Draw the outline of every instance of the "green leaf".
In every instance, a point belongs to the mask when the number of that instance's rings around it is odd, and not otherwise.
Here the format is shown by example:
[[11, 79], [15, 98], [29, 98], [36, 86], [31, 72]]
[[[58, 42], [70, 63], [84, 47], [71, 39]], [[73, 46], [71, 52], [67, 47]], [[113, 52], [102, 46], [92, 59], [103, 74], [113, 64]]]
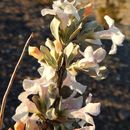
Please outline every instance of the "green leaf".
[[106, 78], [108, 74], [108, 71], [106, 67], [105, 66], [101, 66], [99, 69], [99, 72], [97, 76], [97, 72], [96, 74], [95, 69], [91, 68], [93, 69], [88, 69], [90, 70], [86, 73], [91, 77], [92, 77], [97, 80], [102, 80]]
[[83, 31], [87, 33], [87, 32], [91, 31], [94, 32], [103, 30], [103, 27], [95, 21], [91, 21], [93, 22], [89, 22], [85, 24], [84, 29]]
[[57, 115], [55, 109], [56, 108], [50, 108], [46, 113], [47, 118], [50, 120], [56, 120], [57, 119]]
[[74, 45], [71, 41], [64, 50], [65, 55], [66, 53], [67, 59], [69, 57], [73, 50], [74, 46]]
[[75, 38], [78, 34], [82, 28], [82, 23], [80, 23], [78, 27], [77, 26], [76, 30], [73, 30], [75, 31], [71, 34], [70, 39], [71, 40]]
[[54, 45], [53, 41], [51, 41], [48, 37], [45, 43], [46, 46], [51, 50], [53, 50], [55, 48]]
[[71, 62], [76, 56], [78, 54], [79, 46], [80, 45], [76, 45], [73, 49], [72, 53], [70, 55], [67, 60], [67, 66], [68, 68]]
[[44, 60], [51, 66], [55, 68], [57, 65], [56, 61], [52, 55], [51, 54], [48, 48], [44, 46], [41, 46], [40, 49], [44, 54]]
[[59, 31], [60, 21], [55, 17], [54, 17], [50, 25], [51, 32], [55, 38], [55, 39], [59, 41]]
[[54, 98], [48, 98], [47, 103], [47, 109], [48, 109], [54, 104], [55, 100]]
[[41, 111], [41, 106], [39, 97], [35, 95], [35, 96], [32, 97], [32, 100], [35, 104], [38, 110]]
[[69, 39], [72, 33], [76, 30], [80, 23], [81, 22], [76, 21], [78, 20], [73, 20], [70, 25], [66, 28], [64, 35], [62, 37], [64, 43], [67, 44], [69, 43], [67, 42], [71, 41]]
[[85, 39], [95, 39], [94, 32], [91, 31], [87, 33], [83, 33], [82, 35], [82, 33], [79, 35], [78, 35], [76, 40], [75, 41], [76, 43], [80, 43], [85, 41]]

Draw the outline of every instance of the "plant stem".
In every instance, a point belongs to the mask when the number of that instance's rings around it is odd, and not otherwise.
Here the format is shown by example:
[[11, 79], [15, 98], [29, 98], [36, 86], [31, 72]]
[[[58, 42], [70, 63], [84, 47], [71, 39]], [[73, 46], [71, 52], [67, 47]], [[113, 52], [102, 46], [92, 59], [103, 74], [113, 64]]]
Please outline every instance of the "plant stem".
[[62, 65], [58, 71], [57, 73], [58, 75], [57, 87], [59, 88], [59, 95], [60, 93], [63, 81], [63, 79], [65, 71], [66, 68], [64, 67], [66, 66], [65, 61], [65, 57], [66, 56], [62, 55], [63, 59], [63, 61]]
[[4, 115], [6, 103], [7, 102], [7, 98], [12, 87], [12, 84], [14, 80], [16, 73], [21, 62], [24, 55], [26, 49], [30, 41], [33, 36], [33, 33], [32, 33], [26, 42], [21, 55], [18, 61], [12, 74], [8, 85], [5, 93], [3, 98], [0, 112], [0, 130], [2, 130], [3, 122]]

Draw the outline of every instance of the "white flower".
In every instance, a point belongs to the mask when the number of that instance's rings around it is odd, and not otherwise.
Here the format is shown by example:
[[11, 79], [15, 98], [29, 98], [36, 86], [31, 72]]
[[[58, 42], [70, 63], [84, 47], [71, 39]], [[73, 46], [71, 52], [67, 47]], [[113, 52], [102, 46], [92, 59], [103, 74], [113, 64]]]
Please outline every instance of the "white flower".
[[39, 67], [38, 71], [42, 78], [44, 78], [46, 81], [47, 82], [51, 81], [54, 76], [55, 76], [56, 72], [56, 70], [52, 67], [44, 63], [42, 63], [40, 69]]
[[40, 75], [41, 73], [41, 78], [35, 80], [25, 79], [23, 82], [23, 87], [25, 91], [20, 94], [18, 98], [21, 102], [21, 104], [17, 107], [15, 115], [14, 114], [13, 118], [15, 121], [19, 121], [25, 123], [28, 121], [28, 126], [27, 125], [28, 130], [29, 128], [33, 128], [33, 126], [29, 124], [29, 123], [33, 122], [29, 119], [29, 113], [37, 113], [39, 112], [36, 106], [33, 102], [28, 99], [28, 96], [32, 94], [39, 94], [39, 95], [42, 101], [43, 100], [45, 99], [45, 96], [48, 96], [48, 86], [51, 85], [55, 85], [53, 81], [52, 83], [52, 79], [55, 75], [55, 72], [53, 68], [44, 64], [44, 67], [41, 67], [39, 70]]
[[74, 92], [70, 95], [71, 96], [66, 99], [63, 99], [62, 101], [62, 105], [63, 109], [71, 110], [74, 109], [78, 109], [82, 107], [83, 103], [83, 98], [84, 97], [80, 96], [76, 98], [73, 97], [76, 96], [77, 92], [76, 91], [72, 91]]
[[38, 109], [37, 109], [35, 104], [31, 101], [28, 99], [24, 97], [25, 98], [21, 98], [22, 103], [17, 107], [15, 114], [12, 118], [17, 122], [19, 122], [19, 121], [25, 124], [29, 117], [29, 113], [39, 113]]
[[[74, 130], [95, 130], [95, 126], [92, 116], [91, 118], [91, 114], [93, 116], [97, 116], [100, 112], [100, 103], [90, 103], [92, 95], [90, 93], [89, 96], [86, 100], [87, 100], [86, 102], [86, 106], [82, 108], [78, 109], [70, 110], [69, 113], [69, 118], [73, 118], [82, 119], [81, 123], [80, 121], [79, 124], [82, 128], [76, 129]], [[91, 124], [91, 126], [83, 126], [87, 123]]]
[[67, 71], [67, 75], [64, 81], [63, 80], [63, 85], [67, 85], [68, 86], [73, 90], [81, 94], [83, 94], [85, 91], [87, 86], [85, 86], [81, 84], [76, 81], [75, 76], [73, 76], [68, 72]]
[[66, 0], [63, 1], [65, 2], [61, 2], [61, 0], [56, 0], [58, 1], [54, 1], [52, 7], [54, 8], [52, 9], [43, 9], [41, 12], [42, 16], [44, 16], [48, 14], [53, 15], [57, 15], [61, 22], [61, 27], [64, 31], [66, 27], [68, 25], [70, 16], [72, 16], [76, 18], [78, 20], [80, 20], [80, 17], [77, 10], [74, 5], [74, 2], [69, 2]]
[[117, 51], [117, 46], [122, 46], [122, 42], [123, 42], [125, 37], [124, 34], [122, 34], [120, 30], [114, 25], [114, 20], [108, 16], [106, 15], [104, 18], [106, 21], [109, 27], [109, 29], [107, 30], [96, 32], [97, 37], [101, 39], [111, 39], [113, 43], [113, 44], [109, 53], [110, 54], [115, 54]]
[[98, 75], [99, 70], [99, 66], [98, 63], [99, 63], [104, 59], [106, 55], [106, 51], [101, 47], [94, 51], [92, 47], [90, 46], [88, 46], [83, 53], [84, 58], [80, 60], [78, 64], [79, 68], [82, 67], [84, 69], [95, 68], [95, 69]]

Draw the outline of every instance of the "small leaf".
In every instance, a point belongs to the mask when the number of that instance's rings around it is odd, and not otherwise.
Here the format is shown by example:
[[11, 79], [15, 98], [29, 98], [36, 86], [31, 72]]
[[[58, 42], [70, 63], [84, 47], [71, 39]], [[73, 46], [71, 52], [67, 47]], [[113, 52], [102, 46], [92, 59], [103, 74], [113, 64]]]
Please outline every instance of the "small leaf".
[[76, 45], [73, 50], [69, 57], [68, 57], [67, 61], [66, 65], [67, 63], [67, 66], [68, 68], [71, 62], [76, 56], [78, 54], [79, 46], [80, 45]]
[[75, 38], [78, 34], [82, 28], [82, 23], [80, 23], [78, 27], [77, 26], [76, 30], [73, 30], [75, 31], [71, 34], [70, 39], [71, 40]]
[[29, 54], [30, 55], [39, 60], [41, 60], [43, 57], [43, 53], [36, 47], [29, 46], [28, 50]]
[[47, 103], [47, 109], [48, 109], [54, 104], [55, 100], [54, 98], [48, 98]]
[[60, 21], [56, 18], [54, 17], [50, 25], [50, 28], [52, 33], [55, 38], [55, 39], [59, 41], [59, 31]]
[[61, 42], [56, 40], [54, 42], [56, 52], [59, 53], [61, 52], [63, 47], [62, 46]]
[[50, 53], [49, 49], [47, 47], [43, 46], [41, 46], [40, 49], [43, 53], [44, 55], [44, 60], [51, 66], [56, 67], [56, 65], [57, 65], [55, 60], [51, 54]]
[[47, 39], [45, 43], [46, 46], [51, 50], [53, 50], [54, 49], [54, 45], [52, 41], [48, 38]]
[[96, 22], [97, 21], [94, 21], [86, 23], [83, 31], [87, 33], [87, 32], [91, 31], [94, 32], [98, 31], [103, 30], [103, 27]]
[[46, 113], [47, 118], [51, 120], [53, 120], [57, 119], [57, 117], [56, 113], [55, 108], [50, 108]]
[[74, 46], [74, 45], [71, 41], [64, 50], [65, 55], [66, 53], [67, 59], [69, 57], [73, 50]]

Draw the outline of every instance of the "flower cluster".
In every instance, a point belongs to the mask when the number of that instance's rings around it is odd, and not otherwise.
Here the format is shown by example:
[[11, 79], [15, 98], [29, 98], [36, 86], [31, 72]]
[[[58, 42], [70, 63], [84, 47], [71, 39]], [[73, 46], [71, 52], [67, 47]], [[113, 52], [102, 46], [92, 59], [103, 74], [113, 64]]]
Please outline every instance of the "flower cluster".
[[15, 130], [77, 130], [95, 130], [95, 125], [93, 120], [93, 116], [97, 116], [100, 112], [100, 103], [92, 103], [92, 94], [90, 93], [86, 99], [83, 98], [83, 94], [86, 90], [86, 86], [76, 81], [76, 76], [79, 71], [83, 71], [90, 76], [99, 79], [103, 79], [106, 77], [104, 74], [106, 67], [100, 64], [104, 59], [107, 54], [106, 50], [103, 48], [102, 44], [101, 39], [111, 39], [113, 43], [109, 54], [115, 54], [117, 50], [117, 46], [121, 46], [124, 39], [124, 35], [120, 31], [114, 24], [114, 20], [107, 15], [104, 17], [109, 27], [108, 31], [102, 29], [104, 28], [95, 21], [91, 19], [91, 15], [93, 10], [93, 5], [84, 1], [86, 0], [74, 0], [70, 2], [66, 0], [58, 0], [53, 2], [52, 9], [43, 9], [41, 12], [43, 16], [48, 15], [55, 15], [50, 25], [51, 34], [54, 36], [54, 40], [47, 39], [44, 45], [39, 48], [30, 46], [29, 49], [29, 54], [37, 59], [40, 64], [38, 71], [40, 75], [40, 78], [34, 80], [28, 79], [24, 79], [23, 84], [24, 92], [21, 93], [18, 98], [22, 103], [17, 107], [16, 112], [13, 118], [16, 122], [15, 126]]

